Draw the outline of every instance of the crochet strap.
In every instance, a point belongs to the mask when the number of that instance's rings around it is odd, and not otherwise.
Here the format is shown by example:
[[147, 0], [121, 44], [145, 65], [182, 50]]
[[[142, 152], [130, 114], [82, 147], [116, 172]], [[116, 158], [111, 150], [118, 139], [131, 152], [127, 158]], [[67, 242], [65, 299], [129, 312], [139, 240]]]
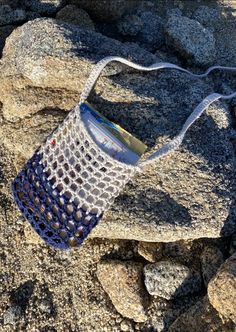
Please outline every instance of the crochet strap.
[[[120, 57], [115, 56], [111, 56], [103, 59], [96, 64], [92, 70], [83, 90], [81, 94], [80, 100], [80, 104], [84, 102], [88, 97], [96, 82], [105, 66], [111, 62], [116, 61], [124, 64], [135, 69], [143, 71], [152, 71], [162, 69], [173, 69], [181, 71], [187, 73], [192, 77], [196, 77], [201, 78], [205, 77], [212, 71], [217, 69], [220, 70], [236, 71], [236, 67], [218, 66], [213, 66], [208, 68], [204, 73], [200, 74], [196, 74], [189, 71], [174, 64], [163, 62], [153, 64], [149, 66], [143, 66], [130, 61]], [[139, 164], [140, 167], [142, 167], [150, 163], [151, 163], [179, 147], [182, 142], [187, 131], [191, 126], [209, 106], [214, 102], [220, 99], [230, 99], [236, 96], [236, 92], [229, 95], [224, 95], [216, 93], [213, 93], [209, 95], [198, 105], [187, 119], [178, 135], [168, 143], [163, 145], [160, 149], [155, 152], [144, 161]]]

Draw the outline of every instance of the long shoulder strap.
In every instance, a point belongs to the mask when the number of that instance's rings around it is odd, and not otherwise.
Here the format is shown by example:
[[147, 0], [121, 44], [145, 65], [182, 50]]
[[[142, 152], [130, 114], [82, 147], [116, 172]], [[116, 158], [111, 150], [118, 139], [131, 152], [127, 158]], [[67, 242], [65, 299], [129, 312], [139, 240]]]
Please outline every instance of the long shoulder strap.
[[[187, 73], [191, 76], [201, 78], [205, 77], [212, 71], [217, 69], [220, 70], [236, 71], [236, 67], [218, 66], [213, 66], [207, 69], [204, 73], [200, 74], [196, 74], [189, 71], [174, 64], [163, 62], [153, 64], [149, 66], [143, 66], [132, 62], [123, 58], [115, 56], [111, 56], [103, 59], [96, 64], [92, 70], [88, 79], [81, 94], [80, 103], [83, 103], [88, 97], [96, 82], [105, 66], [111, 62], [116, 61], [124, 64], [135, 69], [143, 71], [152, 71], [162, 69], [173, 69], [181, 71]], [[220, 99], [230, 99], [236, 96], [236, 92], [229, 95], [224, 95], [216, 93], [213, 93], [209, 95], [198, 105], [187, 119], [178, 135], [168, 143], [164, 145], [158, 150], [150, 156], [143, 162], [138, 166], [142, 167], [148, 164], [153, 162], [163, 156], [176, 149], [181, 143], [187, 131], [191, 126], [200, 116], [204, 111], [207, 108], [214, 102]]]

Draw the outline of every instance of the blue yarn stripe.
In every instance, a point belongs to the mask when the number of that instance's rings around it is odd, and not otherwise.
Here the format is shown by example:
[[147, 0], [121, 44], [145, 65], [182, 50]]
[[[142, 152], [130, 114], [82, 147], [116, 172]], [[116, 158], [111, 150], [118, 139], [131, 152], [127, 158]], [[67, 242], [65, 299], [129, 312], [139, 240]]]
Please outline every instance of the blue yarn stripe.
[[79, 247], [87, 237], [93, 228], [95, 227], [102, 216], [98, 217], [92, 214], [88, 214], [80, 208], [79, 208], [64, 195], [60, 196], [58, 190], [52, 188], [52, 184], [47, 179], [43, 170], [43, 166], [39, 163], [42, 158], [43, 157], [36, 152], [33, 157], [29, 160], [21, 172], [16, 177], [12, 184], [12, 188], [15, 200], [19, 208], [24, 216], [39, 235], [45, 242], [55, 248], [66, 249], [72, 247]]

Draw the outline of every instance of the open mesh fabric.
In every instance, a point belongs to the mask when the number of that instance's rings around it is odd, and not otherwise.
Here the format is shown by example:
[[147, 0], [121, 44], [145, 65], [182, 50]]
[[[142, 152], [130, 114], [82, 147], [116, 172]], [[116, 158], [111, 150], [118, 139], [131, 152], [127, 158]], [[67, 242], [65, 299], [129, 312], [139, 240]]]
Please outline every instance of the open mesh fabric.
[[23, 213], [37, 232], [47, 243], [59, 248], [67, 248], [71, 246], [79, 246], [84, 240], [88, 234], [101, 218], [103, 211], [107, 210], [129, 179], [134, 173], [137, 167], [120, 162], [111, 157], [100, 148], [90, 135], [80, 118], [80, 108], [89, 107], [83, 103], [68, 114], [65, 120], [47, 139], [45, 143], [35, 154], [15, 180], [13, 184], [15, 199]]
[[[84, 124], [80, 119], [79, 113], [79, 109], [71, 112], [65, 121], [57, 129], [41, 148], [39, 152], [43, 156], [40, 162], [43, 166], [47, 179], [52, 183], [52, 187], [57, 189], [61, 196], [66, 196], [72, 202], [89, 213], [95, 214], [99, 216], [103, 211], [109, 208], [115, 198], [129, 179], [134, 174], [136, 167], [121, 162], [111, 157], [98, 146], [88, 132]], [[83, 103], [79, 108], [84, 108], [89, 107]]]
[[209, 105], [220, 99], [230, 99], [236, 97], [236, 92], [229, 95], [224, 95], [213, 93], [206, 97], [193, 111], [184, 124], [179, 134], [161, 148], [153, 153], [144, 161], [135, 166], [126, 164], [114, 159], [101, 149], [89, 134], [80, 116], [80, 110], [88, 106], [84, 103], [97, 80], [103, 68], [111, 61], [118, 61], [139, 70], [150, 71], [159, 69], [170, 68], [183, 71], [193, 77], [206, 77], [211, 71], [216, 69], [236, 71], [235, 67], [212, 66], [203, 74], [194, 74], [178, 66], [168, 63], [159, 63], [144, 67], [119, 57], [107, 57], [99, 62], [92, 71], [82, 92], [80, 102], [69, 114], [61, 125], [48, 137], [46, 141], [28, 162], [13, 182], [13, 192], [15, 200], [23, 214], [37, 232], [46, 242], [54, 247], [64, 249], [74, 246], [79, 247], [102, 217], [103, 212], [108, 209], [122, 189], [136, 171], [141, 169], [148, 164], [156, 161], [177, 148], [181, 143], [187, 131]]
[[91, 214], [87, 214], [84, 210], [77, 207], [73, 202], [71, 203], [66, 196], [62, 197], [57, 190], [52, 188], [51, 183], [47, 180], [40, 161], [43, 155], [36, 153], [28, 162], [23, 170], [18, 174], [13, 183], [13, 191], [15, 200], [24, 216], [27, 218], [31, 225], [44, 241], [53, 247], [63, 249], [76, 246], [80, 246], [101, 217]]

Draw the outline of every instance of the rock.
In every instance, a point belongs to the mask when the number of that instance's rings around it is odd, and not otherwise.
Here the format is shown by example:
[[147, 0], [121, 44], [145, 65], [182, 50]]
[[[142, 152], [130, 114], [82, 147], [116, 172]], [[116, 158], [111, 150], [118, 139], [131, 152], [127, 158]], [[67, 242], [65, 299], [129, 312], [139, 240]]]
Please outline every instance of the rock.
[[4, 325], [8, 325], [9, 324], [13, 325], [16, 324], [17, 320], [21, 317], [22, 313], [22, 310], [20, 306], [11, 306], [4, 314], [3, 319]]
[[154, 13], [148, 11], [146, 12], [141, 12], [140, 11], [139, 16], [143, 24], [142, 28], [139, 32], [137, 36], [137, 41], [145, 48], [150, 51], [154, 51], [164, 44], [165, 40], [164, 35], [164, 24], [162, 18], [161, 18]]
[[165, 243], [163, 247], [163, 251], [164, 255], [168, 257], [175, 258], [175, 259], [180, 256], [186, 258], [186, 257], [191, 255], [191, 251], [193, 243], [190, 240], [189, 242], [185, 241], [180, 241], [176, 242], [173, 242]]
[[232, 320], [236, 325], [236, 309], [235, 311], [236, 305], [236, 254], [235, 254], [228, 258], [218, 271], [216, 275], [210, 282], [208, 286], [208, 296], [211, 303], [214, 308], [221, 314], [227, 318]]
[[[219, 27], [216, 27], [214, 34], [216, 41], [217, 56], [215, 61], [218, 65], [227, 66], [235, 66], [236, 60], [236, 20], [234, 19], [228, 19], [226, 15], [225, 17], [220, 18], [222, 19], [219, 22]], [[235, 81], [234, 77], [232, 77], [232, 86]]]
[[[135, 62], [151, 63], [155, 61], [156, 57], [136, 46], [123, 45], [122, 43], [106, 37], [92, 31], [83, 30], [76, 26], [63, 23], [50, 19], [37, 19], [27, 23], [17, 30], [12, 36], [5, 48], [5, 57], [3, 57], [3, 67], [6, 69], [5, 74], [1, 67], [1, 79], [3, 75], [7, 80], [0, 83], [4, 94], [1, 98], [4, 102], [4, 107], [3, 111], [6, 117], [14, 118], [27, 116], [47, 107], [58, 107], [62, 109], [71, 109], [78, 101], [78, 92], [81, 92], [93, 63], [107, 56], [116, 54], [128, 58], [132, 58]], [[10, 70], [12, 77], [19, 74], [22, 78], [17, 83], [10, 82], [8, 70]], [[45, 89], [49, 92], [42, 94], [41, 89]], [[9, 86], [14, 85], [13, 89]]]
[[120, 325], [120, 330], [123, 332], [133, 332], [134, 330], [131, 323], [129, 321], [125, 321], [123, 320]]
[[67, 5], [58, 12], [56, 16], [56, 19], [63, 21], [68, 23], [77, 25], [85, 29], [95, 30], [94, 24], [89, 16], [86, 11], [74, 5]]
[[116, 309], [121, 315], [125, 317], [130, 318], [137, 322], [142, 322], [146, 320], [145, 309], [144, 309], [147, 304], [148, 300], [147, 294], [146, 294], [142, 280], [142, 264], [133, 262], [124, 262], [118, 261], [112, 260], [114, 261], [104, 261], [99, 263], [97, 267], [97, 275], [100, 282], [105, 291], [109, 296], [112, 302]]
[[194, 62], [195, 64], [205, 66], [211, 64], [215, 60], [216, 52], [215, 43], [215, 39], [212, 33], [207, 29], [202, 26], [198, 21], [190, 19], [186, 17], [173, 15], [169, 19], [166, 26], [166, 41], [169, 46], [175, 49], [180, 52], [183, 57], [189, 60]]
[[166, 12], [167, 18], [170, 18], [172, 16], [182, 16], [182, 12], [180, 8], [173, 8], [171, 9]]
[[226, 244], [223, 238], [213, 239], [201, 238], [203, 239], [197, 239], [193, 241], [189, 240], [182, 240], [174, 242], [164, 243], [163, 246], [163, 258], [167, 259], [174, 260], [174, 261], [192, 268], [193, 269], [200, 272], [202, 270], [201, 259], [201, 254], [205, 248], [215, 248], [219, 250], [219, 252], [226, 252]]
[[42, 239], [39, 236], [33, 229], [28, 222], [26, 224], [25, 222], [24, 232], [26, 240], [27, 243], [35, 245], [42, 244], [44, 243]]
[[224, 261], [224, 258], [222, 252], [217, 247], [213, 246], [208, 246], [206, 247], [205, 247], [201, 255], [202, 274], [205, 285], [206, 286], [207, 286], [209, 282], [214, 276], [221, 265]]
[[233, 323], [227, 322], [223, 322], [216, 311], [211, 305], [206, 297], [199, 301], [187, 311], [178, 317], [170, 327], [169, 326], [168, 332], [180, 332], [184, 331], [199, 332], [214, 332], [212, 331], [230, 332], [234, 331]]
[[163, 332], [168, 330], [170, 326], [181, 314], [185, 312], [200, 299], [200, 294], [193, 294], [177, 298], [172, 300], [168, 300], [161, 298], [157, 296], [153, 296], [151, 304], [148, 309], [147, 314], [149, 318], [146, 322], [142, 324], [142, 331], [148, 331], [150, 329], [156, 332]]
[[5, 25], [7, 26], [0, 27], [0, 56], [1, 56], [3, 48], [4, 48], [6, 38], [8, 37], [15, 28], [15, 26], [11, 25]]
[[158, 48], [163, 44], [165, 40], [164, 35], [164, 25], [162, 19], [154, 13], [147, 11], [139, 11], [137, 15], [126, 15], [123, 19], [118, 22], [117, 26], [120, 33], [125, 36], [136, 36], [131, 40], [138, 43], [143, 47], [150, 51], [154, 51]]
[[232, 255], [235, 253], [236, 253], [236, 233], [234, 234], [233, 234], [231, 239], [230, 246], [230, 251], [229, 251], [231, 256]]
[[31, 11], [26, 11], [26, 21], [30, 21], [41, 17], [41, 15], [39, 13]]
[[158, 296], [164, 298], [168, 300], [177, 297], [183, 296], [200, 291], [201, 287], [201, 278], [199, 274], [191, 272], [189, 268], [183, 265], [170, 261], [161, 261], [154, 264], [149, 264], [144, 267], [145, 284], [149, 294]]
[[120, 20], [117, 24], [118, 29], [121, 34], [125, 36], [136, 36], [143, 26], [143, 22], [139, 16], [132, 14], [134, 15], [127, 15]]
[[[126, 186], [109, 211], [105, 213], [102, 221], [93, 231], [90, 237], [129, 239], [146, 242], [173, 242], [183, 239], [188, 240], [205, 237], [217, 237], [232, 234], [235, 230], [235, 206], [234, 199], [235, 183], [234, 152], [231, 140], [231, 118], [226, 104], [218, 102], [211, 106], [189, 131], [182, 146], [176, 151], [148, 167], [140, 173]], [[127, 45], [92, 31], [84, 30], [74, 26], [60, 23], [50, 19], [36, 19], [15, 30], [7, 40], [1, 63], [0, 84], [3, 118], [1, 141], [15, 154], [15, 162], [30, 157], [36, 147], [40, 145], [55, 126], [60, 123], [66, 114], [58, 109], [68, 110], [78, 102], [79, 95], [94, 63], [105, 56], [116, 54], [146, 65], [158, 61], [155, 56], [135, 45]], [[123, 71], [114, 76], [101, 76], [90, 100], [93, 105], [106, 116], [126, 129], [146, 143], [154, 151], [170, 138], [177, 134], [185, 120], [202, 99], [214, 90], [209, 85], [198, 79], [192, 79], [186, 74], [170, 70], [163, 70], [156, 74]], [[19, 122], [11, 124], [15, 119]]]
[[16, 9], [18, 5], [18, 0], [0, 0], [0, 6], [3, 5], [7, 5], [14, 9]]
[[153, 263], [160, 259], [162, 256], [163, 244], [161, 243], [142, 242], [141, 242], [139, 242], [138, 245], [138, 253], [142, 256], [148, 261]]
[[22, 5], [24, 5], [27, 9], [41, 14], [45, 14], [50, 15], [54, 14], [59, 10], [66, 4], [66, 0], [22, 0]]
[[160, 63], [161, 61], [164, 62], [169, 62], [180, 66], [181, 68], [181, 62], [178, 58], [177, 55], [172, 54], [169, 52], [165, 52], [158, 50], [155, 53], [155, 55], [160, 59]]
[[43, 299], [39, 302], [38, 306], [39, 310], [43, 313], [45, 313], [49, 315], [50, 315], [53, 309], [52, 306], [53, 308], [51, 301], [47, 299]]
[[[202, 126], [200, 122], [197, 126], [200, 131], [196, 143], [188, 141], [190, 152], [198, 148], [200, 159], [196, 158], [196, 150], [194, 155], [180, 149], [170, 156], [158, 161], [158, 163], [144, 173], [137, 176], [126, 188], [121, 196], [117, 199], [110, 212], [105, 213], [105, 218], [92, 233], [93, 237], [125, 238], [155, 242], [168, 242], [183, 239], [190, 239], [204, 237], [216, 237], [216, 233], [221, 234], [227, 232], [232, 233], [235, 226], [230, 210], [225, 210], [225, 214], [220, 223], [215, 211], [210, 212], [209, 208], [214, 206], [223, 212], [222, 198], [229, 202], [225, 195], [218, 196], [219, 192], [214, 190], [216, 182], [212, 179], [219, 175], [217, 169], [222, 169], [219, 163], [219, 154], [212, 145], [212, 152], [209, 151], [211, 138], [215, 129], [208, 126], [210, 131], [206, 132], [206, 125]], [[155, 94], [160, 103], [160, 116], [165, 115], [166, 107], [171, 107], [171, 103], [177, 105], [182, 103], [179, 98], [186, 98], [186, 105], [191, 108], [189, 102], [196, 98], [194, 91], [200, 91], [204, 89], [202, 84], [193, 86], [189, 89], [184, 83], [185, 87], [181, 86], [186, 78], [181, 75], [177, 74], [174, 84], [176, 89], [174, 93], [173, 89], [166, 99], [161, 93]], [[144, 133], [155, 132], [154, 126], [150, 129], [146, 123], [146, 119], [150, 119], [150, 107], [145, 119], [137, 118], [137, 112], [134, 112], [132, 118], [134, 122], [128, 127], [128, 115], [122, 120], [121, 116], [114, 115], [113, 118], [140, 137], [144, 139]], [[224, 108], [219, 104], [209, 108], [208, 112], [213, 112], [215, 121], [219, 121], [217, 126], [222, 129], [230, 126], [230, 122], [226, 124], [224, 117]], [[165, 89], [171, 83], [170, 73], [165, 72], [159, 76], [159, 85], [156, 89]], [[231, 164], [221, 180], [224, 182], [225, 175], [233, 186], [233, 164], [231, 143], [228, 141], [230, 156]], [[159, 128], [157, 136], [168, 133], [167, 126], [163, 130]], [[145, 80], [141, 79], [143, 89], [150, 92], [152, 88], [144, 85]], [[207, 164], [216, 166], [215, 171], [207, 171]], [[138, 91], [138, 79], [136, 79], [135, 84], [131, 85], [133, 90]], [[167, 115], [166, 122], [174, 124], [175, 120]], [[207, 156], [208, 162], [204, 164], [200, 155]], [[224, 146], [217, 143], [217, 149], [225, 151]], [[111, 112], [111, 103], [108, 104], [106, 116]], [[111, 100], [113, 94], [109, 93], [105, 98]], [[120, 114], [121, 108], [115, 110], [113, 114]], [[202, 212], [205, 217], [200, 221], [199, 217]], [[217, 201], [208, 204], [209, 198]], [[99, 110], [104, 110], [104, 100]], [[202, 142], [198, 141], [200, 137], [204, 138]], [[221, 181], [216, 180], [221, 188]], [[183, 229], [178, 235], [179, 227]], [[179, 124], [185, 120], [177, 120]], [[214, 192], [210, 192], [209, 184]], [[178, 95], [180, 90], [185, 92]], [[131, 106], [128, 114], [132, 113]], [[205, 223], [206, 217], [210, 222]], [[182, 110], [187, 106], [182, 105]], [[221, 120], [225, 125], [220, 125]], [[228, 191], [228, 185], [224, 190]], [[208, 160], [210, 155], [212, 161]], [[209, 218], [209, 211], [212, 217]], [[136, 125], [137, 130], [133, 129]], [[176, 227], [172, 228], [175, 223]]]
[[26, 19], [26, 15], [24, 10], [20, 9], [12, 10], [12, 8], [10, 6], [6, 5], [0, 5], [0, 26], [8, 25], [11, 24], [15, 23], [19, 23], [25, 20]]
[[134, 0], [128, 0], [130, 1], [122, 0], [111, 1], [109, 0], [99, 0], [101, 1], [93, 0], [88, 1], [86, 0], [69, 0], [69, 3], [75, 4], [89, 12], [89, 13], [93, 17], [101, 21], [113, 21], [117, 20], [137, 6], [137, 2]]
[[209, 27], [216, 27], [219, 23], [221, 19], [221, 13], [219, 9], [220, 8], [212, 8], [202, 5], [204, 6], [199, 6], [192, 16], [192, 19], [196, 20], [204, 26]]

